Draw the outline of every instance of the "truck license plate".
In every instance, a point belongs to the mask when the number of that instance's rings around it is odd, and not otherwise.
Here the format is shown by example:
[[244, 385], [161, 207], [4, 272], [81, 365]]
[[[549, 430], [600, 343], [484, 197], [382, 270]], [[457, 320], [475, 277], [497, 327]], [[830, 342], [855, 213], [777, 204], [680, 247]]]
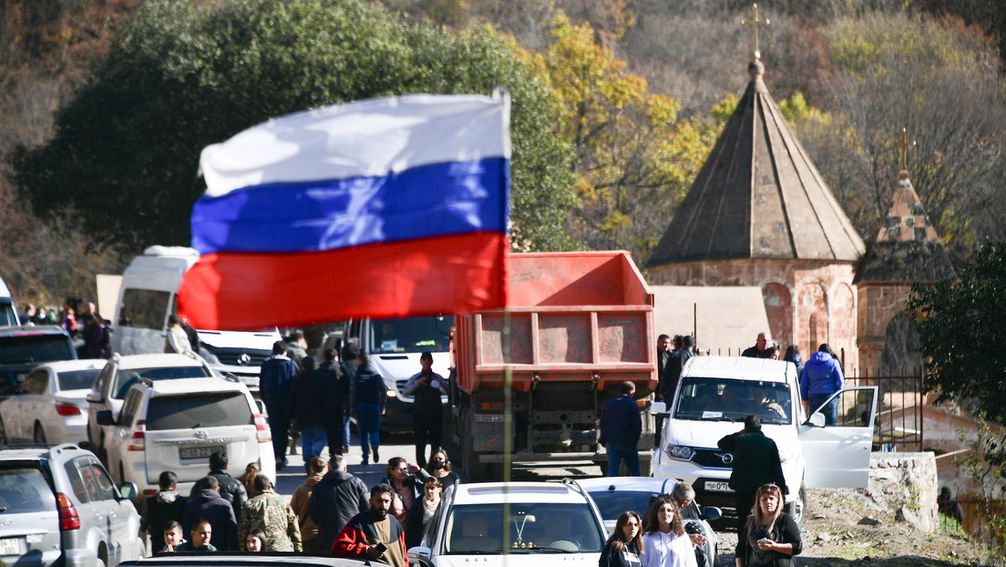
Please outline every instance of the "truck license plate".
[[705, 490], [715, 492], [733, 492], [729, 486], [728, 482], [722, 481], [705, 481], [704, 488], [705, 486]]
[[223, 454], [225, 450], [223, 446], [198, 446], [196, 447], [185, 447], [179, 449], [179, 457], [183, 460], [208, 459], [213, 452], [220, 452]]
[[21, 547], [21, 538], [4, 538], [0, 540], [0, 556], [17, 556], [22, 554]]

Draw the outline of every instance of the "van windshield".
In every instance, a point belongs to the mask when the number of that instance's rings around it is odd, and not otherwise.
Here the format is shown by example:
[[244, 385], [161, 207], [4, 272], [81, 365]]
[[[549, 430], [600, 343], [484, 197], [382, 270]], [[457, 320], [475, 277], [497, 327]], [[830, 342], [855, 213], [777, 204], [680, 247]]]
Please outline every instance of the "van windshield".
[[792, 408], [790, 387], [786, 384], [774, 382], [749, 380], [736, 380], [721, 378], [688, 377], [683, 379], [673, 416], [678, 419], [708, 421], [734, 421], [741, 422], [749, 415], [757, 415], [763, 423], [772, 424], [792, 424]]
[[371, 321], [370, 328], [371, 332], [370, 351], [374, 353], [414, 353], [426, 351], [435, 352], [447, 352], [449, 347], [449, 338], [450, 330], [454, 323], [452, 316], [438, 316], [436, 317], [414, 317]]

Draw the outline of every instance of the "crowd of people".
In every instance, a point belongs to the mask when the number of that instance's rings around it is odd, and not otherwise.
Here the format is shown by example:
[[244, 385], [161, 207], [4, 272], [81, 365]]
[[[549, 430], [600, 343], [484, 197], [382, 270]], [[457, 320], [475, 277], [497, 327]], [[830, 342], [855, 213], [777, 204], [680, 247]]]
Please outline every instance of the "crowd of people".
[[363, 480], [349, 472], [344, 455], [336, 453], [329, 459], [314, 455], [306, 462], [307, 478], [294, 492], [289, 503], [273, 490], [273, 482], [251, 462], [239, 478], [229, 474], [227, 456], [218, 452], [211, 454], [208, 474], [195, 483], [189, 495], [178, 494], [177, 474], [167, 470], [160, 475], [158, 492], [146, 498], [142, 506], [143, 518], [142, 527], [150, 538], [153, 553], [237, 551], [255, 552], [268, 551], [329, 553], [342, 557], [380, 559], [396, 567], [404, 567], [407, 548], [419, 544], [421, 536], [438, 511], [443, 490], [461, 480], [453, 470], [446, 450], [436, 449], [424, 469], [397, 456], [388, 461], [386, 478], [368, 490]]
[[111, 355], [109, 347], [111, 327], [109, 322], [101, 316], [93, 302], [85, 302], [78, 298], [68, 297], [61, 308], [37, 306], [30, 303], [25, 305], [24, 311], [20, 313], [19, 317], [23, 325], [31, 326], [40, 325], [54, 325], [62, 327], [73, 339], [80, 358], [107, 358]]

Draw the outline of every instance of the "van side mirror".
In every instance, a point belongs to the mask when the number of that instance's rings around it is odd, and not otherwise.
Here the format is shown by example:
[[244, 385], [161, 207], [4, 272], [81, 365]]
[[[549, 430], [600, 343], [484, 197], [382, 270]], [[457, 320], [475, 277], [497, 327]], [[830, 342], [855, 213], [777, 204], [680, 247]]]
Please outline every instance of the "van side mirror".
[[422, 560], [429, 560], [431, 557], [431, 548], [424, 546], [416, 546], [408, 549], [407, 553], [410, 561], [422, 562]]
[[112, 410], [102, 410], [97, 412], [96, 419], [98, 424], [104, 426], [111, 426], [116, 425], [115, 421], [112, 415]]
[[809, 418], [808, 423], [812, 426], [822, 428], [826, 426], [826, 419], [824, 415], [820, 412], [816, 412]]
[[132, 500], [136, 498], [138, 491], [136, 484], [129, 482], [124, 482], [119, 488], [120, 495], [122, 499], [127, 500]]
[[103, 403], [105, 400], [103, 396], [98, 392], [92, 391], [87, 393], [85, 398], [87, 402], [92, 403]]
[[707, 521], [712, 522], [719, 521], [722, 517], [722, 512], [720, 508], [711, 506], [707, 506], [702, 508], [702, 518]]
[[650, 407], [650, 415], [665, 415], [668, 411], [666, 402], [660, 401], [656, 402], [653, 402]]

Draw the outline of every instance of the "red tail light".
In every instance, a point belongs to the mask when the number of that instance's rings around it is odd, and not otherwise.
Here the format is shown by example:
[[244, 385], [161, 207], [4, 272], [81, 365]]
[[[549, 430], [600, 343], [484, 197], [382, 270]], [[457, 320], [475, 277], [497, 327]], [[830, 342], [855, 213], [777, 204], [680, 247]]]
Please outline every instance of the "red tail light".
[[256, 428], [257, 437], [258, 443], [263, 443], [272, 442], [271, 433], [265, 418], [260, 414], [256, 412], [253, 416]]
[[145, 420], [137, 420], [132, 430], [132, 435], [129, 443], [127, 447], [127, 451], [144, 451], [145, 447]]
[[78, 513], [67, 495], [63, 493], [57, 493], [58, 510], [61, 530], [66, 531], [80, 529], [81, 525]]
[[81, 410], [76, 406], [72, 404], [66, 403], [55, 403], [55, 409], [58, 415], [63, 416], [70, 416], [81, 415]]

